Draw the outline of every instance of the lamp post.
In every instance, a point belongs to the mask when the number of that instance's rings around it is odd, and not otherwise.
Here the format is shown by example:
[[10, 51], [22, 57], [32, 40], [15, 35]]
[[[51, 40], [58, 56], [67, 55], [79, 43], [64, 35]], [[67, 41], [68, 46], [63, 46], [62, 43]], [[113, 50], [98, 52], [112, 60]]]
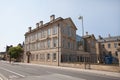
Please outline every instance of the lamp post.
[[78, 19], [81, 20], [82, 20], [82, 36], [84, 36], [84, 31], [83, 20], [83, 16], [79, 16]]
[[58, 25], [58, 67], [59, 65], [59, 23]]
[[[79, 16], [78, 19], [81, 20], [82, 20], [82, 39], [84, 36], [84, 31], [83, 20], [83, 16]], [[82, 44], [83, 48], [83, 52], [85, 49], [84, 46], [85, 48], [84, 44], [84, 40], [83, 38]]]
[[[82, 40], [83, 52], [85, 50], [84, 39], [84, 31], [83, 20], [83, 16], [79, 16], [78, 19], [82, 21], [82, 34], [83, 42]], [[85, 70], [86, 68], [86, 57], [84, 55], [84, 60]]]

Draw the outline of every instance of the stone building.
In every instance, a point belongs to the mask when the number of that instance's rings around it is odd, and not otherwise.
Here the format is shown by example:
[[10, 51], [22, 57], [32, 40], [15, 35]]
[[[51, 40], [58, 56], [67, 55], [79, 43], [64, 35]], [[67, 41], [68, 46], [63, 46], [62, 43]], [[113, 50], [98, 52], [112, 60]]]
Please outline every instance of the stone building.
[[58, 65], [62, 62], [70, 61], [74, 61], [75, 59], [74, 54], [76, 54], [76, 32], [77, 28], [76, 27], [71, 19], [72, 18], [66, 18], [64, 19], [60, 17], [56, 18], [55, 19], [55, 15], [51, 15], [50, 17], [50, 21], [49, 22], [44, 24], [43, 21], [41, 21], [38, 23], [36, 23], [36, 27], [37, 28], [33, 29], [30, 27], [29, 26], [29, 31], [25, 33], [25, 41], [24, 58], [24, 62], [37, 63], [45, 64]]
[[98, 56], [98, 61], [101, 63], [107, 63], [105, 62], [109, 63], [110, 59], [111, 60], [110, 64], [111, 62], [114, 63], [118, 63], [118, 50], [117, 52], [118, 43], [120, 43], [120, 36], [111, 36], [109, 35], [108, 37], [104, 38], [103, 39], [100, 35], [99, 38], [97, 41], [96, 46], [96, 52]]
[[79, 43], [79, 46], [76, 47], [78, 47], [77, 54], [77, 61], [80, 62], [87, 62], [96, 63], [97, 62], [96, 49], [96, 39], [94, 35], [92, 34], [88, 34], [88, 32], [85, 33], [87, 34], [83, 36]]
[[5, 60], [6, 58], [6, 52], [0, 52], [0, 60]]

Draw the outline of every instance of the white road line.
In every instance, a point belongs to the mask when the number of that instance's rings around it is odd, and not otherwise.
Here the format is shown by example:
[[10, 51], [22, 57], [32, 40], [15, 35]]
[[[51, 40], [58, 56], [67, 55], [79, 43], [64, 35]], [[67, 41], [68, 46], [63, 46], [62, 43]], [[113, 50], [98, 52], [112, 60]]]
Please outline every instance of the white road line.
[[0, 76], [0, 80], [4, 80], [1, 78]]
[[9, 72], [17, 75], [22, 77], [26, 77], [25, 76], [15, 72], [4, 68], [0, 67], [0, 69], [2, 69]]
[[7, 78], [0, 73], [0, 80], [9, 80]]

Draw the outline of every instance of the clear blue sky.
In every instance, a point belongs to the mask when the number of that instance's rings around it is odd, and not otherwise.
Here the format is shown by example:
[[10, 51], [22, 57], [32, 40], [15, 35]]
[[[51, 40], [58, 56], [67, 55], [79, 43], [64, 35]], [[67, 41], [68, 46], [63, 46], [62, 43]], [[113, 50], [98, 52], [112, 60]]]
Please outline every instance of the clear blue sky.
[[78, 20], [78, 16], [82, 15], [84, 18], [84, 24], [85, 32], [88, 31], [90, 35], [91, 34], [94, 34], [98, 39], [98, 35], [100, 35], [104, 37], [108, 36], [108, 34], [111, 34], [111, 36], [116, 36], [120, 35], [120, 0], [0, 0], [0, 51], [4, 51], [6, 45], [11, 45], [11, 44], [15, 46], [16, 45], [19, 43], [22, 43], [24, 40], [24, 35], [26, 31], [27, 31], [29, 26], [31, 26], [34, 28], [35, 28], [35, 24], [41, 20], [45, 21], [43, 22], [45, 23], [49, 21], [49, 16], [53, 14], [55, 14], [57, 18], [58, 17], [60, 16], [64, 18], [71, 17], [73, 21], [77, 27], [78, 28], [77, 33], [77, 34], [81, 35], [82, 34], [81, 25], [81, 21]]

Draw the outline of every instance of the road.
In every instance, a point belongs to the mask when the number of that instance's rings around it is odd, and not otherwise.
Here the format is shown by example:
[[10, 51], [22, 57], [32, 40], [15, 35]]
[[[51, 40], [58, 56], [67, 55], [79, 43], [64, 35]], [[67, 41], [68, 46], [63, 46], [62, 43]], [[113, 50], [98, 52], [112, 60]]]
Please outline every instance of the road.
[[120, 77], [116, 77], [100, 74], [98, 74], [90, 72], [82, 71], [78, 70], [70, 69], [60, 67], [56, 68], [58, 67], [52, 67], [38, 66], [34, 65], [22, 64], [23, 63], [15, 64], [17, 63], [11, 64], [6, 62], [0, 61], [0, 75], [1, 77], [0, 80], [2, 80], [1, 78], [4, 78], [6, 80], [120, 80]]

